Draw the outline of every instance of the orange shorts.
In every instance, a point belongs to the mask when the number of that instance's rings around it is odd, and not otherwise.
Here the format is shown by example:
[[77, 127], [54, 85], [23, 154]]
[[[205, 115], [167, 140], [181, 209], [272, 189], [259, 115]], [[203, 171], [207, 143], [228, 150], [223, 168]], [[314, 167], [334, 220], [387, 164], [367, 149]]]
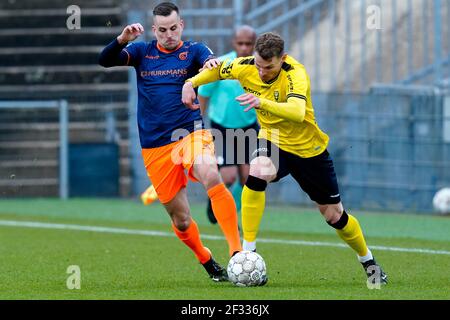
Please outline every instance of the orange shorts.
[[200, 155], [211, 155], [214, 159], [214, 147], [213, 138], [209, 130], [197, 130], [180, 140], [164, 146], [154, 148], [142, 149], [142, 154], [145, 167], [151, 182], [154, 186], [161, 203], [166, 203], [173, 199], [180, 189], [186, 186], [188, 181], [185, 171], [187, 170], [189, 178], [196, 183], [197, 179], [193, 176], [192, 168], [195, 158]]

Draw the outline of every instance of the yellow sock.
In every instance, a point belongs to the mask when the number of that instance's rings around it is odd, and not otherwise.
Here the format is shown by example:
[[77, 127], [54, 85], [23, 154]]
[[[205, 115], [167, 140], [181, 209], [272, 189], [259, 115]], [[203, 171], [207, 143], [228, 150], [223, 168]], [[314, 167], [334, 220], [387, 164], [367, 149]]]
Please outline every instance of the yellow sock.
[[261, 219], [262, 218], [265, 206], [265, 191], [255, 191], [251, 189], [244, 185], [241, 198], [242, 228], [243, 226], [243, 237], [246, 242], [254, 242], [256, 239]]
[[366, 256], [368, 252], [368, 249], [360, 226], [358, 220], [354, 217], [348, 213], [348, 221], [344, 228], [340, 229], [336, 229], [338, 236], [344, 241], [355, 251], [356, 251], [359, 256]]

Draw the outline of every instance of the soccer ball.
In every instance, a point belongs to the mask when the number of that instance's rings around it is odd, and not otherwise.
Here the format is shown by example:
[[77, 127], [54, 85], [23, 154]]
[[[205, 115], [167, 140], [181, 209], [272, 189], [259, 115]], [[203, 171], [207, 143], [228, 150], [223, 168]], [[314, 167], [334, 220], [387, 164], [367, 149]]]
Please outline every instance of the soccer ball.
[[230, 260], [228, 265], [227, 270], [229, 281], [238, 286], [245, 287], [252, 286], [256, 286], [261, 284], [266, 276], [266, 266], [263, 258], [258, 253], [250, 251], [241, 251], [233, 256]]
[[433, 199], [433, 206], [435, 210], [441, 214], [450, 214], [450, 188], [443, 188], [438, 191], [435, 195]]

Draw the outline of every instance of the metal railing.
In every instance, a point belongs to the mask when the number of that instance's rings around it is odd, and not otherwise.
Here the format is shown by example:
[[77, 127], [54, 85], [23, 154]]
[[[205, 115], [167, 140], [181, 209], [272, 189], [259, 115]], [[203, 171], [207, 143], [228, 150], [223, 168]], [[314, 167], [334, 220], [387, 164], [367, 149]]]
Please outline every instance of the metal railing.
[[433, 212], [432, 200], [435, 193], [441, 188], [450, 186], [450, 138], [448, 113], [450, 113], [449, 94], [435, 87], [426, 86], [375, 85], [369, 93], [361, 94], [335, 93], [316, 93], [313, 98], [318, 124], [330, 137], [329, 148], [334, 160], [344, 202], [350, 207], [385, 211], [426, 212]]

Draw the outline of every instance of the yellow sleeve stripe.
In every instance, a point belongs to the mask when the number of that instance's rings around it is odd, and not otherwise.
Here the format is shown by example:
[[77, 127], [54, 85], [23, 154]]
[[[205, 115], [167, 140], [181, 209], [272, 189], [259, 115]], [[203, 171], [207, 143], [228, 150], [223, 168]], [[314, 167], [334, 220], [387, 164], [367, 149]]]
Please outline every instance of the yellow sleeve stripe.
[[254, 58], [246, 58], [248, 59], [243, 59], [238, 63], [241, 65], [254, 65]]
[[287, 99], [291, 98], [292, 97], [299, 98], [304, 100], [307, 101], [307, 97], [306, 96], [294, 93], [291, 93], [287, 95], [286, 98]]

